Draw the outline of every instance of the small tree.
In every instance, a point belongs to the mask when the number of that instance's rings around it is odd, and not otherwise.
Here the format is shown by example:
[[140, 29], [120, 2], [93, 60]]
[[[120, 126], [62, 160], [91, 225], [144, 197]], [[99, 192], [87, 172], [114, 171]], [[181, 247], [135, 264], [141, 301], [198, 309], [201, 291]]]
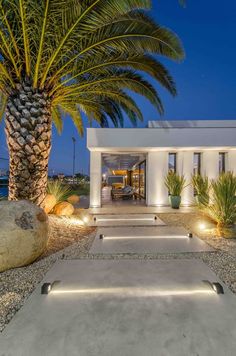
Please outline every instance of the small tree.
[[82, 112], [90, 122], [97, 121], [99, 125], [107, 127], [110, 121], [116, 126], [122, 126], [124, 120], [123, 113], [127, 114], [133, 124], [142, 119], [142, 113], [130, 95], [130, 91], [143, 95], [156, 107], [159, 112], [163, 114], [163, 105], [155, 88], [140, 73], [145, 72], [155, 79], [172, 94], [176, 96], [176, 86], [171, 76], [155, 55], [179, 61], [184, 55], [181, 43], [175, 34], [166, 28], [160, 26], [146, 14], [151, 8], [152, 1], [147, 0], [0, 0], [0, 95], [1, 111], [5, 114], [6, 134], [10, 157], [9, 200], [28, 199], [40, 205], [46, 196], [49, 156], [51, 148], [52, 122], [61, 132], [64, 117], [70, 116], [79, 132], [83, 132]]

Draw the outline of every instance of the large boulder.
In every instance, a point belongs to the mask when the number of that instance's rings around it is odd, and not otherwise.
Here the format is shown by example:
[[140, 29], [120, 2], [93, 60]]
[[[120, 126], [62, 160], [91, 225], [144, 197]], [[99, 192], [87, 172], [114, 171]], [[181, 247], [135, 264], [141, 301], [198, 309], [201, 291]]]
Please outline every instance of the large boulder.
[[27, 265], [31, 263], [41, 255], [47, 246], [48, 236], [48, 218], [44, 211], [40, 208], [28, 201], [2, 201], [0, 204], [0, 272], [13, 268]]
[[70, 195], [72, 196], [68, 197], [67, 202], [68, 202], [73, 205], [78, 204], [80, 200], [80, 197], [79, 196], [74, 194], [75, 195]]
[[62, 216], [69, 216], [73, 215], [74, 211], [74, 209], [73, 205], [68, 202], [65, 201], [65, 202], [58, 203], [54, 208], [53, 212], [55, 215]]
[[51, 212], [57, 203], [57, 201], [56, 197], [52, 194], [47, 194], [43, 203], [43, 206], [42, 206], [45, 212], [48, 214]]

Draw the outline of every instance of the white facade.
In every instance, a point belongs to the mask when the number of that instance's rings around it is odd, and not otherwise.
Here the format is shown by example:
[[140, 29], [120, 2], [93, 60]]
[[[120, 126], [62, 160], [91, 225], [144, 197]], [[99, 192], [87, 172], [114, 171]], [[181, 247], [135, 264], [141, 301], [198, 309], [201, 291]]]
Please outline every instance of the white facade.
[[168, 172], [169, 157], [169, 153], [176, 153], [177, 163], [177, 172], [185, 176], [187, 184], [182, 196], [182, 205], [189, 206], [193, 204], [194, 199], [192, 187], [189, 184], [193, 173], [194, 163], [194, 153], [201, 153], [201, 174], [208, 176], [211, 179], [215, 179], [219, 174], [219, 159], [220, 153], [225, 153], [225, 169], [236, 173], [236, 121], [232, 120], [212, 121], [150, 121], [147, 128], [123, 129], [94, 129], [92, 128], [87, 130], [87, 146], [91, 153], [90, 170], [91, 184], [90, 207], [101, 207], [102, 154], [131, 154], [134, 152], [146, 155], [147, 169], [147, 193], [146, 202], [148, 206], [164, 206], [168, 204], [168, 192], [165, 186], [164, 181], [165, 177]]

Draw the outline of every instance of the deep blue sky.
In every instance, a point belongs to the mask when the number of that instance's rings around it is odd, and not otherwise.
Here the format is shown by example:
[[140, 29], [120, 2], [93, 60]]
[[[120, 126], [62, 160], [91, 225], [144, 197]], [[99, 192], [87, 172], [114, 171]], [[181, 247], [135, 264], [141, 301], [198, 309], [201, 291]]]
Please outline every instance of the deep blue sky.
[[[168, 27], [175, 31], [183, 42], [187, 56], [183, 63], [177, 64], [165, 60], [164, 62], [168, 67], [177, 82], [178, 92], [178, 97], [174, 99], [161, 88], [160, 92], [165, 108], [164, 119], [236, 119], [236, 9], [236, 0], [225, 1], [219, 0], [187, 0], [187, 7], [183, 9], [178, 4], [178, 0], [153, 0], [154, 6], [151, 14], [159, 23]], [[53, 147], [50, 162], [50, 172], [64, 172], [71, 175], [72, 167], [72, 136], [77, 137], [76, 152], [77, 157], [75, 170], [87, 173], [89, 164], [89, 155], [86, 148], [86, 139], [79, 137], [72, 123], [69, 118], [65, 121], [63, 134], [60, 136], [53, 130]], [[153, 107], [144, 99], [137, 98], [144, 113], [145, 122], [138, 126], [145, 126], [148, 120], [157, 120], [159, 116]], [[0, 137], [0, 156], [8, 156], [1, 124]], [[0, 169], [3, 164], [0, 160]], [[130, 126], [127, 121], [126, 126]]]

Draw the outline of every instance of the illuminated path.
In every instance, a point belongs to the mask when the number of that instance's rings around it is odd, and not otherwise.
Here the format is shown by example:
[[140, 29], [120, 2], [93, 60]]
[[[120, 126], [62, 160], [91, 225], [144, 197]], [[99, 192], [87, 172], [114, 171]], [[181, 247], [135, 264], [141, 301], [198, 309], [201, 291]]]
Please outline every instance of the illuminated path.
[[209, 356], [235, 355], [236, 345], [236, 297], [224, 286], [225, 294], [216, 294], [208, 283], [202, 281], [218, 282], [215, 274], [200, 260], [96, 260], [86, 259], [86, 260], [58, 261], [44, 278], [44, 282], [59, 281], [48, 295], [41, 295], [42, 282], [6, 328], [0, 338], [0, 356], [98, 356], [192, 356], [196, 355]]

